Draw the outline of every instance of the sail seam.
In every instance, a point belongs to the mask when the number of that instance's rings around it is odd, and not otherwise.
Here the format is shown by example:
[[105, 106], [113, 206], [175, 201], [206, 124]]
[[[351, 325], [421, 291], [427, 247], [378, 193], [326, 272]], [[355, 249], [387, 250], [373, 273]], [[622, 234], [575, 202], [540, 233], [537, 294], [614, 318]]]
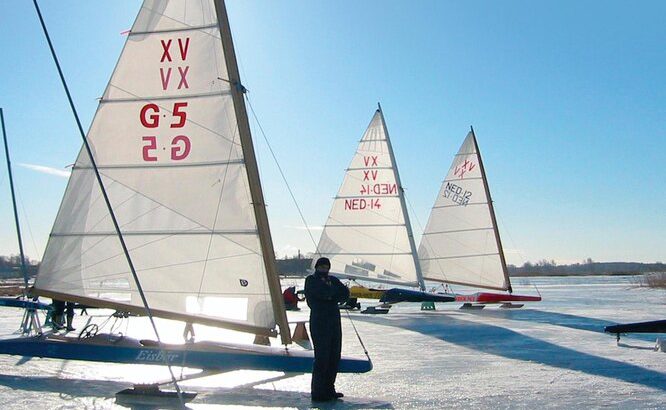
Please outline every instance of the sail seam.
[[[166, 265], [161, 265], [146, 267], [141, 269], [142, 272], [179, 266], [184, 266], [204, 262], [203, 258], [194, 260], [168, 264]], [[51, 273], [56, 273], [65, 272], [73, 270], [77, 270], [81, 271], [94, 268], [96, 266], [119, 255], [114, 255], [114, 256], [102, 261], [83, 266], [80, 264], [71, 266], [57, 270], [49, 271]], [[93, 275], [87, 275], [87, 279], [93, 280], [102, 279], [111, 279], [116, 278], [120, 275], [126, 275], [128, 271], [117, 271], [108, 273]], [[227, 259], [241, 258], [254, 255], [256, 253], [246, 253], [231, 255], [227, 255], [214, 258], [209, 258], [209, 261], [219, 261]], [[78, 282], [63, 281], [62, 284], [75, 284]]]
[[480, 177], [455, 177], [457, 178], [445, 179], [444, 178], [443, 182], [458, 182], [464, 180], [481, 180], [484, 178]]
[[443, 231], [429, 232], [425, 232], [421, 235], [429, 235], [442, 234], [453, 233], [470, 232], [477, 231], [490, 230], [494, 229], [491, 227], [485, 227], [481, 228], [473, 228], [467, 229], [451, 230]]
[[[246, 230], [230, 231], [226, 230], [204, 231], [140, 231], [132, 232], [123, 230], [123, 234], [129, 236], [160, 235], [169, 235], [173, 236], [186, 235], [213, 235], [217, 234], [224, 235], [257, 235], [257, 230]], [[106, 236], [115, 236], [115, 232], [73, 232], [71, 233], [52, 233], [50, 237], [74, 237], [79, 236], [83, 237]]]
[[465, 205], [456, 204], [450, 205], [445, 205], [435, 206], [431, 209], [438, 209], [452, 207], [468, 206], [473, 205], [487, 205], [487, 202], [481, 202], [477, 203], [469, 203]]
[[357, 224], [339, 225], [341, 224], [335, 225], [326, 225], [325, 228], [344, 227], [402, 227], [406, 226], [404, 223], [402, 224]]
[[400, 196], [396, 195], [360, 195], [356, 196], [336, 196], [335, 199], [346, 199], [365, 198], [397, 198]]
[[[208, 93], [188, 94], [171, 95], [163, 96], [146, 97], [124, 98], [114, 98], [100, 99], [99, 104], [113, 103], [135, 102], [146, 101], [154, 101], [178, 99], [187, 99], [202, 98], [222, 96], [226, 96], [231, 94], [231, 90], [227, 89]], [[112, 84], [109, 86], [126, 93], [126, 91]]]
[[346, 171], [350, 171], [363, 170], [363, 171], [368, 170], [389, 170], [393, 168], [389, 166], [372, 166], [371, 168], [365, 167], [359, 167], [351, 168], [347, 168]]
[[[244, 165], [244, 159], [235, 159], [237, 160], [204, 162], [194, 163], [172, 164], [129, 164], [107, 165], [98, 165], [97, 169], [137, 169], [168, 168], [191, 167], [201, 167], [225, 165]], [[78, 170], [93, 169], [89, 166], [75, 166], [71, 168], [74, 170]]]
[[496, 252], [494, 253], [478, 254], [464, 255], [450, 256], [446, 257], [428, 258], [420, 258], [423, 260], [433, 260], [450, 259], [463, 258], [478, 257], [487, 256], [500, 255], [498, 254], [500, 253]]
[[191, 26], [180, 28], [176, 28], [160, 30], [150, 31], [142, 31], [132, 32], [128, 33], [128, 36], [143, 35], [152, 34], [169, 33], [186, 31], [199, 30], [209, 29], [217, 27], [217, 23], [212, 23], [214, 24], [199, 26]]
[[370, 255], [374, 256], [378, 255], [380, 256], [401, 255], [412, 255], [412, 253], [410, 252], [392, 253], [394, 252], [378, 253], [361, 253], [357, 252], [349, 253], [324, 252], [323, 252], [322, 251], [322, 255], [360, 255], [365, 256]]
[[[214, 295], [217, 296], [234, 296], [238, 297], [251, 296], [264, 296], [267, 294], [258, 292], [246, 293], [218, 292], [207, 292], [203, 291], [199, 292], [193, 291], [169, 290], [144, 290], [145, 293], [158, 294], [165, 294], [184, 295], [199, 296], [203, 295], [210, 296]], [[115, 293], [115, 294], [124, 293], [137, 293], [137, 290], [125, 288], [100, 288], [88, 287], [86, 292], [96, 292], [108, 294]], [[104, 297], [100, 297], [100, 299], [112, 301], [112, 302], [116, 300]], [[202, 316], [215, 317], [223, 317], [221, 316], [204, 315]]]

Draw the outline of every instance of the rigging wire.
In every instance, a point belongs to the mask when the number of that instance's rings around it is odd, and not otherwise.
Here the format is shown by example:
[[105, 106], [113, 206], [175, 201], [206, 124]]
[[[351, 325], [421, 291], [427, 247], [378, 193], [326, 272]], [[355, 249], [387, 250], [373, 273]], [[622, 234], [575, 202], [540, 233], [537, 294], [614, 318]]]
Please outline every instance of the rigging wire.
[[309, 226], [290, 186], [282, 169], [273, 149], [269, 142], [265, 132], [257, 116], [247, 93], [244, 93], [245, 97], [251, 112], [257, 124], [272, 157], [275, 163], [291, 197], [297, 209], [301, 219], [315, 248], [315, 254], [318, 254], [318, 246], [312, 234], [312, 232]]
[[359, 341], [360, 344], [363, 349], [364, 353], [370, 362], [372, 363], [372, 361], [369, 354], [367, 349], [363, 342], [357, 329], [354, 323], [348, 310], [345, 310], [347, 316]]
[[[507, 227], [502, 217], [496, 215], [499, 222], [501, 224], [504, 231], [508, 236], [512, 247], [524, 262], [527, 260], [525, 256], [521, 250], [517, 247], [509, 229]], [[528, 277], [523, 279], [528, 283], [532, 285], [535, 289], [538, 295], [541, 296], [541, 294], [536, 284], [531, 282]], [[520, 281], [524, 284], [525, 282]]]
[[[21, 192], [21, 189], [18, 185], [16, 188], [18, 200], [22, 210], [23, 219], [27, 227], [30, 239], [35, 252], [35, 257], [39, 258], [39, 252], [36, 243], [34, 235], [32, 231], [31, 226], [25, 206]], [[28, 260], [29, 263], [29, 257]]]
[[[267, 146], [284, 182], [293, 201], [299, 213], [301, 219], [315, 248], [315, 256], [318, 252], [318, 246], [314, 239], [310, 228], [290, 186], [274, 152], [269, 142], [266, 134], [254, 110], [248, 95], [248, 93], [244, 93], [251, 112], [267, 145]], [[364, 353], [370, 362], [372, 362], [367, 349], [364, 344], [358, 331], [348, 311], [346, 311], [347, 317], [363, 349]]]
[[110, 200], [105, 190], [101, 175], [98, 170], [96, 164], [92, 151], [85, 134], [62, 70], [39, 7], [37, 0], [32, 0], [50, 50], [71, 109], [88, 155], [90, 162], [93, 167], [96, 178], [102, 193], [115, 228], [117, 232], [119, 241], [124, 251], [138, 291], [153, 329], [166, 366], [167, 366], [178, 397], [182, 407], [185, 407], [184, 399], [165, 350], [162, 346], [162, 343], [150, 308], [127, 248], [119, 225], [112, 208]]

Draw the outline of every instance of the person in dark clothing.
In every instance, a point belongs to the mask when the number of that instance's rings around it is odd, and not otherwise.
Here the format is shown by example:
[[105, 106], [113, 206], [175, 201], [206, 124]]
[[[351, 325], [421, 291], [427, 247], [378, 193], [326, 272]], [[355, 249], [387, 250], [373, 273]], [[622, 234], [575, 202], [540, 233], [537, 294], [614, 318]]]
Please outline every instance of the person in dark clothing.
[[52, 305], [53, 303], [53, 319], [52, 319], [55, 329], [58, 330], [65, 328], [65, 320], [64, 316], [66, 310], [66, 331], [72, 331], [76, 329], [71, 325], [73, 324], [74, 310], [74, 303], [54, 299]]
[[330, 267], [330, 262], [328, 258], [319, 258], [315, 265], [315, 273], [307, 277], [305, 283], [305, 293], [307, 304], [310, 308], [310, 328], [314, 349], [314, 361], [311, 388], [311, 396], [314, 401], [328, 401], [343, 397], [343, 394], [335, 391], [335, 384], [341, 352], [342, 340], [341, 322], [338, 303], [347, 301], [349, 294], [348, 288], [342, 284], [338, 278], [328, 275]]

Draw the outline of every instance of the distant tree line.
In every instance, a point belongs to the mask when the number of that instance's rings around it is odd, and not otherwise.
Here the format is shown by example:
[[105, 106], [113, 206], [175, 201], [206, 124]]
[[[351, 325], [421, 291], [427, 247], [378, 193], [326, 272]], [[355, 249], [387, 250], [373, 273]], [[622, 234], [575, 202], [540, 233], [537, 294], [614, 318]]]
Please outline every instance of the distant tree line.
[[566, 265], [559, 265], [554, 261], [542, 260], [535, 263], [527, 262], [520, 267], [513, 265], [508, 266], [509, 272], [511, 276], [559, 276], [582, 275], [621, 275], [634, 274], [636, 275], [651, 272], [666, 272], [666, 264], [660, 262], [652, 263], [624, 262], [594, 262], [590, 257], [581, 263], [570, 264]]
[[302, 276], [307, 275], [309, 269], [311, 268], [313, 259], [310, 257], [304, 257], [300, 255], [292, 257], [286, 257], [283, 259], [276, 259], [278, 274], [290, 276], [288, 275]]
[[[549, 261], [545, 259], [534, 263], [526, 261], [522, 266], [508, 265], [510, 276], [562, 276], [585, 275], [612, 275], [641, 274], [651, 272], [666, 272], [666, 264], [660, 262], [652, 263], [624, 262], [595, 262], [590, 258], [579, 263], [564, 265], [559, 265], [553, 260]], [[312, 265], [312, 258], [309, 254], [305, 256], [299, 255], [276, 260], [279, 274], [302, 276], [307, 274]], [[22, 277], [20, 258], [17, 254], [9, 256], [0, 256], [0, 278], [18, 278]], [[29, 276], [32, 277], [36, 275], [39, 267], [39, 262], [27, 258], [26, 263]]]
[[[522, 266], [508, 265], [510, 276], [538, 276], [615, 275], [641, 274], [651, 272], [666, 272], [666, 264], [660, 262], [652, 263], [624, 262], [596, 262], [589, 258], [579, 263], [558, 265], [554, 260], [548, 260], [544, 259], [537, 262], [526, 262]], [[305, 275], [312, 265], [312, 259], [309, 254], [305, 257], [299, 255], [277, 260], [277, 264], [278, 272], [282, 275]]]
[[[22, 278], [23, 274], [21, 270], [21, 261], [19, 255], [12, 255], [8, 256], [0, 256], [0, 278], [4, 279], [13, 278]], [[39, 263], [26, 257], [26, 266], [29, 277], [33, 277], [37, 274]]]

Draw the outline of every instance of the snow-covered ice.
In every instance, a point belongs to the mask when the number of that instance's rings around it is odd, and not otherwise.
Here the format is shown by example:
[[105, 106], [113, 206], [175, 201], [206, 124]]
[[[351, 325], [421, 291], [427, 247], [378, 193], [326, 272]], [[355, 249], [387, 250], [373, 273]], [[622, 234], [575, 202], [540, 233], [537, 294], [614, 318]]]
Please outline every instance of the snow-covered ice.
[[[397, 305], [388, 315], [372, 316], [350, 313], [373, 360], [375, 370], [362, 375], [339, 375], [337, 389], [354, 398], [322, 407], [347, 409], [358, 408], [431, 409], [449, 408], [666, 408], [666, 353], [653, 351], [657, 335], [624, 335], [618, 347], [613, 335], [603, 334], [603, 328], [608, 324], [662, 319], [666, 318], [666, 291], [634, 287], [631, 277], [530, 278], [529, 282], [538, 286], [544, 300], [520, 309], [500, 309], [496, 307], [468, 311], [458, 310], [459, 304], [438, 304], [436, 311], [421, 312], [418, 304]], [[134, 383], [168, 379], [167, 370], [154, 366], [120, 365], [41, 359], [22, 360], [18, 357], [0, 356], [0, 408], [121, 408], [115, 403], [114, 394]], [[182, 383], [188, 390], [200, 393], [188, 408], [310, 408], [309, 392], [310, 374], [261, 384], [260, 380], [276, 377], [280, 373], [240, 371]], [[344, 312], [344, 355], [362, 356], [362, 349]], [[0, 332], [6, 337], [19, 326], [20, 310], [4, 308], [0, 313]], [[526, 279], [513, 279], [517, 293], [535, 293]], [[166, 340], [178, 340], [182, 327], [164, 330]], [[294, 320], [307, 318], [307, 308], [303, 309], [289, 318]], [[139, 326], [120, 330], [140, 333], [148, 330]], [[77, 327], [83, 327], [86, 317], [77, 317]], [[197, 328], [197, 337], [206, 337], [205, 330]]]

